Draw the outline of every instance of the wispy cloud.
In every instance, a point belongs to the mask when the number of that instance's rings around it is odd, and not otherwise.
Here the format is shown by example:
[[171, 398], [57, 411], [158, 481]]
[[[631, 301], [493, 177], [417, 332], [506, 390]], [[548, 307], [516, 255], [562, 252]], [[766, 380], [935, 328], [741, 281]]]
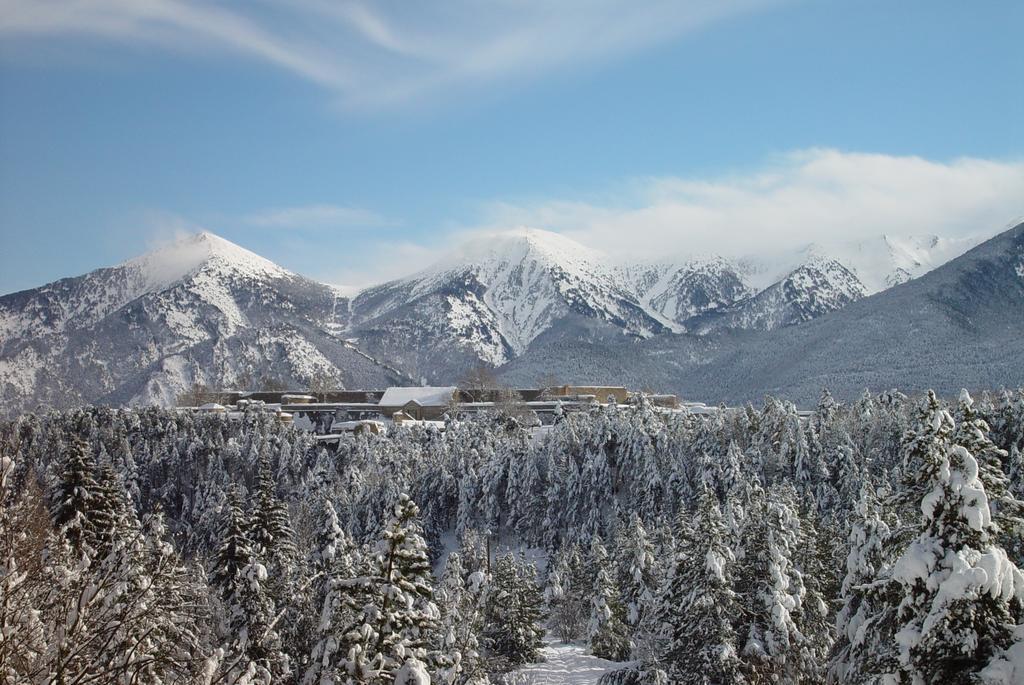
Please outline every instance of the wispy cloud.
[[243, 3], [219, 3], [184, 0], [0, 0], [0, 36], [42, 39], [75, 36], [153, 45], [191, 53], [230, 52], [277, 66], [335, 92], [346, 106], [371, 107], [391, 105], [502, 79], [529, 77], [568, 67], [601, 60], [654, 45], [736, 15], [778, 4], [781, 0], [585, 0], [509, 0], [481, 3], [470, 0], [438, 0], [424, 3], [317, 0], [255, 0]]
[[[305, 242], [301, 231], [274, 238], [262, 231], [257, 244], [244, 243], [274, 261], [289, 253], [287, 267], [332, 283], [368, 285], [413, 274], [466, 245], [504, 231], [529, 227], [559, 232], [590, 247], [622, 259], [658, 259], [700, 254], [739, 256], [780, 253], [813, 243], [852, 242], [886, 234], [899, 236], [986, 237], [1024, 219], [1024, 160], [992, 160], [971, 158], [937, 161], [918, 157], [846, 152], [830, 149], [811, 149], [784, 154], [741, 172], [708, 178], [680, 177], [639, 178], [582, 198], [551, 198], [526, 201], [498, 200], [482, 204], [472, 217], [421, 234], [429, 238], [419, 241], [401, 232], [362, 232], [324, 260], [320, 242]], [[249, 217], [251, 225], [291, 227], [360, 222], [364, 210], [326, 205], [269, 211]], [[170, 214], [150, 213], [147, 224], [161, 242], [202, 226]], [[288, 252], [287, 245], [298, 245], [302, 248]]]
[[748, 172], [717, 178], [654, 178], [634, 180], [608, 194], [615, 199], [551, 199], [532, 202], [493, 202], [484, 206], [480, 219], [465, 230], [469, 234], [524, 225], [560, 232], [594, 248], [625, 257], [650, 258], [673, 254], [712, 253], [740, 255], [797, 248], [816, 241], [855, 241], [884, 234], [911, 235], [933, 234], [950, 237], [992, 234], [1024, 214], [1024, 162], [965, 158], [942, 162], [915, 157], [843, 152], [831, 149], [813, 149], [786, 154]]
[[373, 211], [361, 208], [322, 204], [269, 210], [244, 217], [244, 223], [257, 227], [280, 229], [364, 228], [377, 228], [393, 226], [397, 223]]

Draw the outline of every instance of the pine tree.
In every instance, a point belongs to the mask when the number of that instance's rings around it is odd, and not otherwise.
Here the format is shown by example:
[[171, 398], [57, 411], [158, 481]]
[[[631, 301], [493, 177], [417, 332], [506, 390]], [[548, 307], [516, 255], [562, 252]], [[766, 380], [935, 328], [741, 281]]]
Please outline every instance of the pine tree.
[[485, 602], [484, 632], [482, 642], [488, 653], [497, 663], [500, 670], [507, 670], [516, 666], [536, 661], [539, 657], [543, 633], [540, 623], [543, 617], [543, 599], [536, 580], [536, 570], [534, 566], [518, 560], [513, 554], [509, 553], [499, 557], [494, 565], [491, 582]]
[[280, 682], [291, 674], [290, 660], [283, 650], [281, 638], [277, 629], [275, 607], [265, 588], [268, 578], [267, 568], [259, 562], [251, 562], [240, 570], [236, 579], [237, 585], [229, 605], [229, 623], [234, 641], [232, 648], [232, 667], [229, 672], [235, 679], [244, 674], [253, 674], [257, 682]]
[[225, 505], [219, 537], [219, 546], [210, 575], [213, 585], [220, 590], [221, 597], [228, 602], [236, 590], [239, 576], [243, 568], [249, 565], [253, 557], [251, 542], [247, 536], [248, 522], [241, 505], [241, 496], [236, 487], [229, 491]]
[[873, 672], [857, 664], [857, 670], [876, 678], [901, 678], [920, 683], [966, 683], [974, 681], [981, 671], [1015, 640], [1011, 629], [1024, 601], [1024, 577], [994, 540], [996, 532], [977, 460], [965, 447], [953, 443], [954, 421], [930, 391], [916, 429], [908, 435], [904, 450], [904, 469], [912, 484], [919, 515], [912, 539], [891, 537], [885, 551], [896, 559], [892, 567], [873, 582], [887, 591], [873, 601], [873, 616], [868, 619], [884, 649], [886, 642], [896, 645], [895, 659], [879, 664]]
[[195, 677], [195, 663], [205, 648], [203, 641], [204, 625], [210, 618], [202, 606], [201, 597], [205, 587], [182, 561], [170, 542], [162, 510], [159, 508], [145, 520], [142, 533], [141, 572], [142, 583], [150, 582], [152, 589], [144, 615], [149, 624], [137, 630], [137, 635], [146, 648], [137, 650], [136, 659], [146, 655], [151, 661], [145, 666], [146, 677], [140, 677], [135, 681], [158, 683], [184, 681]]
[[483, 628], [483, 600], [487, 590], [487, 577], [482, 571], [467, 573], [457, 552], [452, 552], [447, 559], [444, 572], [438, 586], [437, 599], [441, 614], [443, 641], [442, 652], [446, 659], [437, 673], [440, 680], [448, 683], [469, 681], [474, 682], [486, 677], [486, 664], [481, 654], [479, 641]]
[[32, 480], [28, 487], [15, 491], [15, 470], [23, 458], [16, 457], [0, 456], [0, 636], [0, 682], [30, 682], [35, 674], [42, 674], [44, 667], [41, 657], [47, 650], [49, 632], [45, 623], [46, 616], [42, 610], [47, 592], [44, 582], [46, 573], [44, 558], [46, 538], [50, 532], [43, 497]]
[[799, 681], [801, 660], [804, 637], [797, 624], [794, 614], [799, 611], [805, 592], [801, 575], [794, 565], [794, 557], [799, 538], [799, 522], [789, 493], [774, 488], [763, 503], [755, 496], [743, 535], [742, 562], [735, 586], [747, 611], [739, 626], [738, 639], [744, 644], [741, 651], [747, 676], [752, 680]]
[[632, 644], [626, 619], [626, 612], [618, 585], [612, 571], [608, 555], [599, 539], [595, 538], [592, 548], [592, 557], [596, 572], [591, 592], [590, 617], [588, 628], [588, 636], [591, 653], [598, 657], [614, 661], [621, 661], [627, 659], [632, 649]]
[[292, 530], [286, 505], [276, 496], [275, 484], [268, 457], [263, 452], [259, 459], [256, 497], [250, 522], [249, 537], [252, 543], [254, 552], [260, 559], [279, 567], [289, 567], [295, 554]]
[[337, 636], [342, 656], [339, 662], [339, 671], [355, 683], [391, 683], [407, 660], [415, 659], [433, 669], [438, 662], [439, 624], [440, 615], [433, 599], [433, 584], [429, 558], [418, 520], [419, 508], [407, 495], [401, 493], [392, 517], [383, 530], [367, 577], [358, 578], [347, 584], [354, 594], [362, 594], [366, 600], [350, 628]]
[[589, 613], [590, 585], [584, 569], [584, 560], [578, 546], [574, 544], [565, 548], [555, 557], [545, 593], [552, 628], [563, 642], [568, 643], [582, 636]]
[[828, 678], [830, 682], [845, 683], [861, 682], [864, 675], [858, 671], [874, 657], [866, 651], [870, 642], [870, 625], [868, 621], [874, 612], [871, 603], [871, 593], [866, 587], [878, 576], [885, 566], [884, 546], [891, 532], [881, 514], [879, 501], [871, 484], [864, 482], [849, 535], [849, 551], [846, 562], [846, 574], [842, 582], [840, 595], [843, 604], [836, 618], [836, 638], [828, 668]]
[[952, 438], [953, 443], [963, 446], [978, 462], [978, 478], [983, 484], [991, 512], [993, 530], [999, 545], [1004, 548], [1013, 560], [1024, 560], [1024, 503], [1013, 493], [1006, 467], [1009, 457], [1008, 452], [997, 447], [989, 437], [989, 426], [976, 410], [972, 398], [966, 390], [961, 390], [956, 415], [956, 425]]
[[138, 522], [131, 504], [127, 499], [127, 491], [122, 481], [116, 473], [109, 461], [105, 460], [99, 466], [96, 481], [90, 503], [91, 513], [90, 517], [96, 555], [103, 556], [110, 552], [115, 541], [125, 539], [138, 529]]
[[727, 533], [716, 498], [706, 487], [700, 496], [697, 510], [693, 517], [692, 534], [687, 535], [677, 558], [677, 564], [664, 600], [663, 617], [667, 630], [667, 648], [662, 660], [672, 683], [744, 683], [737, 647], [737, 638], [732, 622], [739, 613], [739, 605], [732, 587], [732, 569], [735, 559], [727, 543]]
[[635, 631], [641, 624], [644, 616], [653, 606], [657, 592], [656, 563], [654, 547], [639, 515], [634, 512], [630, 516], [628, 524], [621, 527], [615, 541], [615, 554], [618, 571], [618, 580], [626, 610], [626, 622]]
[[52, 499], [51, 516], [55, 527], [62, 530], [74, 550], [79, 553], [91, 553], [94, 543], [93, 501], [97, 484], [93, 475], [93, 469], [87, 454], [88, 447], [84, 441], [76, 437], [71, 437], [64, 458], [63, 469], [57, 489]]
[[357, 567], [356, 550], [345, 532], [341, 528], [334, 508], [329, 499], [324, 498], [321, 503], [320, 524], [316, 534], [313, 549], [309, 556], [309, 564], [313, 581], [310, 604], [317, 612], [313, 632], [315, 636], [303, 681], [303, 685], [314, 685], [320, 681], [322, 676], [329, 679], [337, 664], [338, 636], [351, 624], [361, 607], [357, 606], [357, 597], [351, 590]]

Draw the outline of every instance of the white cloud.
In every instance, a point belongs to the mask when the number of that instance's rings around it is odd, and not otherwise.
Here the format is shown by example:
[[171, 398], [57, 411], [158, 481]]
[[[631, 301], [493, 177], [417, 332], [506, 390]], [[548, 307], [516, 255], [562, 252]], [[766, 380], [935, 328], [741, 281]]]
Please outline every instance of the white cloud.
[[426, 268], [441, 259], [451, 246], [446, 244], [425, 245], [411, 241], [397, 241], [379, 241], [356, 254], [345, 254], [342, 261], [327, 269], [321, 269], [315, 276], [324, 281], [337, 285], [364, 287], [410, 276]]
[[[472, 219], [423, 233], [429, 240], [416, 241], [395, 230], [380, 238], [370, 233], [357, 242], [338, 242], [338, 252], [314, 265], [304, 249], [323, 251], [320, 242], [309, 243], [287, 261], [290, 269], [333, 283], [364, 286], [410, 275], [431, 266], [461, 245], [500, 231], [529, 227], [554, 231], [620, 259], [655, 259], [709, 253], [736, 256], [779, 253], [817, 242], [831, 243], [869, 239], [883, 234], [955, 237], [988, 237], [1024, 219], [1024, 162], [965, 158], [937, 162], [916, 157], [844, 152], [831, 149], [812, 149], [785, 154], [743, 172], [713, 178], [673, 177], [635, 179], [584, 199], [486, 202]], [[319, 214], [324, 222], [364, 211], [326, 205], [255, 214], [267, 225], [306, 225]], [[162, 241], [202, 227], [173, 215], [153, 213], [148, 223]], [[289, 234], [282, 244], [293, 244], [300, 234]], [[281, 257], [270, 250], [263, 255], [273, 260]]]
[[253, 226], [280, 229], [361, 228], [376, 228], [396, 225], [395, 223], [379, 214], [363, 208], [321, 204], [270, 210], [244, 217], [245, 223]]
[[528, 77], [641, 49], [700, 29], [719, 20], [779, 3], [783, 0], [595, 0], [503, 0], [481, 3], [470, 0], [437, 0], [422, 3], [319, 0], [254, 0], [242, 3], [216, 3], [185, 0], [0, 0], [0, 36], [34, 37], [83, 36], [154, 45], [181, 51], [225, 51], [270, 63], [336, 92], [344, 105], [370, 107], [397, 104], [460, 88], [504, 79]]
[[957, 236], [992, 235], [1024, 214], [1024, 162], [963, 158], [943, 163], [915, 157], [841, 152], [833, 149], [814, 149], [787, 154], [746, 173], [711, 179], [655, 178], [632, 181], [614, 193], [615, 201], [550, 200], [535, 202], [497, 202], [486, 205], [479, 221], [472, 223], [465, 233], [525, 226], [560, 232], [586, 245], [627, 258], [652, 258], [676, 254], [713, 253], [739, 255], [799, 248], [813, 242], [859, 240], [884, 234]]

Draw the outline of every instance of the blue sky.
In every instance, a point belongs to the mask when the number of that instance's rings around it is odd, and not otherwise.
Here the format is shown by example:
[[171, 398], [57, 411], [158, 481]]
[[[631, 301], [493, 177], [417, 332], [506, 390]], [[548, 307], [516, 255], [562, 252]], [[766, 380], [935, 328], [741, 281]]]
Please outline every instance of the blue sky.
[[679, 252], [714, 250], [716, 237], [736, 250], [768, 237], [772, 244], [885, 232], [993, 232], [1024, 213], [1024, 54], [1018, 45], [1024, 2], [768, 2], [497, 1], [443, 0], [427, 3], [308, 0], [202, 3], [177, 0], [102, 0], [78, 4], [49, 0], [0, 0], [0, 292], [9, 292], [124, 260], [182, 232], [204, 227], [301, 273], [337, 283], [365, 283], [409, 272], [467, 234], [525, 224], [562, 231], [602, 249], [646, 255], [643, 245], [669, 243]]

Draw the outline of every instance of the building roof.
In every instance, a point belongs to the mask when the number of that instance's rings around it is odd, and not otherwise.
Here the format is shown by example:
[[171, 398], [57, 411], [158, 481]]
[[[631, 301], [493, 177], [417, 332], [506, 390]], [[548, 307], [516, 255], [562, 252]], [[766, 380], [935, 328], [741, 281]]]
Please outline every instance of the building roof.
[[455, 386], [425, 386], [423, 387], [389, 387], [385, 392], [379, 403], [382, 407], [402, 407], [412, 401], [416, 401], [422, 406], [429, 406], [438, 407], [445, 406], [450, 403], [456, 390]]

